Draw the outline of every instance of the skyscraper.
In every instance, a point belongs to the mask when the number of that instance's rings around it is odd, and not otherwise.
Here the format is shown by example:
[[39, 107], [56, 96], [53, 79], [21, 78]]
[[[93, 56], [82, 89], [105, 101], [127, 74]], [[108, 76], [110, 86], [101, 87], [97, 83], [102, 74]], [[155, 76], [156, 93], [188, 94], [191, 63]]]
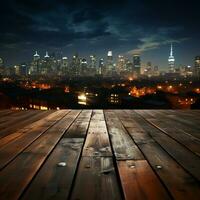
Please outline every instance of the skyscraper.
[[61, 70], [60, 71], [62, 76], [64, 76], [68, 75], [69, 70], [68, 69], [69, 65], [68, 67], [68, 58], [66, 57], [62, 57], [61, 66]]
[[94, 76], [97, 72], [96, 63], [96, 59], [95, 55], [90, 55], [90, 59], [89, 70], [88, 72], [90, 76]]
[[3, 60], [4, 59], [0, 58], [0, 75], [3, 75], [4, 73]]
[[36, 61], [40, 59], [40, 56], [37, 51], [36, 51], [33, 57], [33, 60]]
[[41, 69], [40, 56], [37, 51], [36, 51], [34, 55], [33, 56], [33, 60], [31, 64], [31, 66], [29, 70], [28, 74], [33, 75], [38, 75], [38, 72], [39, 74], [41, 70], [40, 67]]
[[200, 56], [196, 56], [195, 59], [194, 73], [194, 76], [200, 79]]
[[125, 63], [126, 65], [125, 61], [124, 56], [120, 55], [118, 57], [116, 68], [117, 73], [120, 75], [121, 72], [125, 71]]
[[84, 57], [82, 60], [81, 58], [81, 63], [80, 64], [81, 70], [80, 75], [83, 76], [88, 76], [89, 75], [88, 72], [88, 66], [87, 61]]
[[105, 71], [104, 60], [102, 57], [99, 61], [99, 65], [98, 72], [99, 75], [105, 75]]
[[169, 73], [174, 73], [175, 71], [175, 59], [173, 55], [173, 46], [171, 43], [171, 46], [170, 55], [168, 59], [169, 69]]
[[133, 75], [137, 77], [141, 74], [141, 62], [140, 55], [136, 54], [134, 54], [133, 57]]
[[114, 70], [113, 59], [112, 51], [108, 51], [107, 58], [106, 73], [108, 76], [112, 75]]

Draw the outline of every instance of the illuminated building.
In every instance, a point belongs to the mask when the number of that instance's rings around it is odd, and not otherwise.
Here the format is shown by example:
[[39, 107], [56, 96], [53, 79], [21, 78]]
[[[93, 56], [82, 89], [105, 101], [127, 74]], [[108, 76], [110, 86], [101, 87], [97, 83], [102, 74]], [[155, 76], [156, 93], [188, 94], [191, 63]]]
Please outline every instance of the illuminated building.
[[169, 69], [169, 73], [175, 73], [175, 59], [173, 55], [173, 47], [171, 43], [171, 46], [170, 55], [168, 59]]
[[3, 75], [4, 73], [3, 60], [4, 59], [0, 58], [0, 75]]
[[114, 70], [113, 59], [112, 51], [108, 51], [107, 58], [106, 73], [107, 76], [111, 76], [112, 75]]
[[33, 60], [30, 67], [28, 74], [31, 75], [38, 75], [40, 73], [41, 67], [41, 61], [40, 56], [37, 51], [36, 51], [34, 55], [33, 56]]
[[98, 72], [97, 73], [101, 75], [105, 75], [105, 69], [104, 60], [102, 57], [99, 61], [99, 65]]
[[60, 71], [62, 76], [64, 76], [68, 75], [68, 70], [69, 72], [68, 67], [68, 58], [66, 57], [62, 57], [61, 64], [61, 70]]
[[45, 57], [44, 55], [44, 60], [42, 62], [42, 67], [40, 69], [40, 74], [44, 75], [48, 75], [51, 71], [51, 66], [52, 68], [50, 57], [48, 54], [48, 53], [47, 51]]
[[140, 55], [136, 54], [134, 54], [133, 57], [133, 74], [135, 77], [139, 77], [141, 73], [141, 62]]
[[195, 59], [194, 73], [194, 76], [198, 78], [199, 80], [200, 78], [200, 56], [196, 56]]
[[96, 57], [94, 55], [90, 55], [90, 59], [89, 70], [88, 72], [90, 76], [94, 76], [97, 72], [96, 63]]
[[125, 72], [125, 60], [124, 56], [120, 55], [118, 57], [116, 68], [117, 75], [118, 73], [120, 75], [124, 70]]
[[23, 76], [27, 76], [28, 74], [28, 67], [26, 63], [22, 63], [20, 66], [20, 75]]
[[14, 71], [15, 75], [20, 76], [20, 66], [19, 65], [15, 65], [14, 67]]
[[127, 58], [125, 62], [126, 62], [125, 68], [127, 77], [128, 76], [131, 76], [132, 78], [133, 74], [132, 72], [133, 66], [132, 62], [128, 59]]
[[153, 72], [152, 67], [152, 66], [151, 62], [147, 62], [147, 64], [144, 70], [144, 75], [148, 76], [149, 77], [153, 76], [152, 75], [152, 70]]
[[81, 58], [81, 64], [80, 62], [81, 70], [81, 76], [88, 76], [88, 66], [87, 61], [84, 57], [82, 60]]
[[32, 60], [36, 61], [40, 59], [40, 57], [37, 51], [36, 51], [33, 57], [35, 58]]
[[158, 66], [154, 66], [153, 70], [153, 74], [151, 75], [155, 76], [159, 76], [160, 74]]
[[70, 68], [70, 75], [75, 76], [80, 76], [81, 75], [80, 71], [81, 73], [80, 64], [80, 59], [78, 55], [79, 54], [75, 54], [72, 59], [71, 65]]
[[46, 50], [46, 56], [45, 54], [44, 58], [47, 59], [51, 56], [49, 56], [47, 51]]

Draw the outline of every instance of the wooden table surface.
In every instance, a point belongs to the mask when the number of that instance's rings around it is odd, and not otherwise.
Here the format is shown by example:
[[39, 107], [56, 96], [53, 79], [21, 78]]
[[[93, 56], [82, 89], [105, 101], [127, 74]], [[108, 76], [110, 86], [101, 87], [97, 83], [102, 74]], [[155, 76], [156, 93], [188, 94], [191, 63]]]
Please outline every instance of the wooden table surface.
[[117, 199], [138, 200], [157, 200], [174, 199], [189, 200], [200, 199], [200, 111], [194, 110], [183, 111], [179, 110], [60, 110], [38, 111], [34, 110], [20, 111], [0, 110], [0, 200], [50, 200], [57, 199], [62, 200], [66, 199], [79, 200], [113, 200]]

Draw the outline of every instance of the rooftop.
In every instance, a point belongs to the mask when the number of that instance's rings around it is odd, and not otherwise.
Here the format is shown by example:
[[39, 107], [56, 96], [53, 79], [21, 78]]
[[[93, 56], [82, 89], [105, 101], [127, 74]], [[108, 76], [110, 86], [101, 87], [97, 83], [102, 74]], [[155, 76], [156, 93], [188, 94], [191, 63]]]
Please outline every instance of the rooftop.
[[200, 191], [200, 111], [194, 110], [181, 111], [177, 110], [58, 110], [38, 111], [34, 110], [22, 111], [0, 110], [0, 194], [1, 200], [10, 200], [21, 199], [25, 200], [48, 199], [100, 199], [104, 200], [117, 199], [148, 199], [152, 200], [171, 199], [199, 199]]

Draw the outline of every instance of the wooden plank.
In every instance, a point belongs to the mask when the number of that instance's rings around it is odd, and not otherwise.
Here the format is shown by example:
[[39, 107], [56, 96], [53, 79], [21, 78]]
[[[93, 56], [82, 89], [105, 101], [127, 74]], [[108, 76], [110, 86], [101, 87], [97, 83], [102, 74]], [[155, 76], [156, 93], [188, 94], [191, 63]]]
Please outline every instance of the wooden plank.
[[[28, 188], [25, 192], [20, 199], [36, 200], [37, 199], [47, 200], [52, 199], [67, 199], [69, 194], [79, 158], [83, 144], [84, 139], [74, 138], [63, 138], [57, 145], [35, 177]], [[66, 166], [59, 166], [62, 162]]]
[[160, 181], [151, 168], [146, 160], [141, 160], [133, 161], [135, 160], [131, 160], [127, 161], [118, 161], [117, 164], [121, 181], [125, 197], [126, 200], [133, 200], [131, 199], [138, 200], [144, 199], [153, 200], [166, 200], [171, 199], [168, 193]]
[[[27, 129], [28, 130], [22, 130], [22, 132], [19, 132], [15, 135], [13, 135], [18, 137], [4, 145], [0, 148], [0, 171], [19, 154], [46, 131], [63, 117], [69, 112], [67, 111], [59, 111], [55, 113], [40, 121], [36, 124], [38, 126], [34, 126], [35, 124]], [[3, 140], [4, 144], [6, 141]], [[5, 138], [8, 139], [12, 139], [10, 138]]]
[[13, 114], [16, 113], [21, 112], [19, 111], [5, 110], [0, 110], [0, 119], [4, 119], [3, 118]]
[[[170, 123], [175, 124], [175, 126], [173, 127], [173, 124], [171, 127], [176, 128], [181, 130], [184, 133], [188, 135], [190, 135], [197, 138], [198, 139], [200, 139], [200, 129], [199, 120], [195, 120], [195, 115], [194, 115], [187, 117], [184, 115], [178, 113], [182, 113], [180, 111], [176, 112], [172, 111], [153, 111], [150, 113], [149, 111], [137, 110], [139, 111], [135, 111], [140, 114], [144, 117], [149, 120], [157, 119]], [[153, 117], [152, 115], [153, 113]]]
[[19, 155], [18, 155], [16, 159], [0, 172], [0, 192], [1, 200], [11, 200], [18, 199], [37, 172], [45, 160], [51, 152], [57, 143], [58, 143], [62, 136], [78, 115], [81, 112], [78, 110], [74, 110], [67, 115], [63, 118], [50, 129], [49, 129], [43, 134]]
[[93, 120], [105, 121], [104, 120], [103, 110], [93, 110], [92, 116]]
[[158, 129], [150, 124], [141, 117], [141, 118], [138, 119], [141, 121], [143, 121], [143, 125], [145, 122], [146, 124], [147, 129], [152, 129], [152, 131], [148, 133], [153, 137], [153, 139], [161, 145], [175, 160], [198, 180], [200, 181], [200, 173], [199, 168], [200, 164], [200, 160], [199, 156], [198, 156], [191, 151], [180, 143], [173, 139], [173, 137], [169, 137], [166, 133], [167, 132], [161, 132], [160, 129]]
[[[200, 195], [200, 187], [199, 182], [195, 179], [178, 164], [156, 141], [152, 141], [152, 140], [139, 143], [135, 140], [136, 143], [145, 156], [146, 160], [147, 159], [151, 166], [160, 178], [169, 191], [175, 200], [176, 199], [198, 199]], [[155, 132], [155, 129], [150, 128], [149, 124], [145, 123], [140, 117], [137, 117], [137, 115], [133, 115], [131, 120], [135, 120], [135, 124], [136, 123], [145, 130], [144, 134], [146, 133], [147, 135]], [[131, 138], [135, 139], [133, 133]], [[130, 113], [133, 111], [129, 111], [129, 115], [130, 117]], [[138, 140], [138, 136], [137, 134], [137, 138]], [[184, 155], [183, 153], [182, 156]]]
[[21, 111], [13, 114], [12, 116], [4, 117], [6, 120], [4, 123], [0, 124], [0, 131], [1, 131], [9, 127], [10, 129], [10, 126], [14, 124], [14, 125], [19, 122], [24, 121], [22, 120], [26, 119], [31, 116], [38, 113], [40, 111], [31, 110], [27, 110], [29, 111]]
[[72, 192], [72, 194], [70, 199], [73, 200], [79, 199], [86, 200], [90, 199], [91, 200], [100, 200], [107, 199], [105, 200], [114, 199], [112, 200], [122, 199], [120, 192], [120, 190], [116, 176], [112, 160], [112, 158], [108, 157], [82, 157], [80, 163]]
[[93, 111], [93, 112], [89, 126], [88, 132], [83, 150], [83, 156], [112, 156], [109, 138], [107, 130], [105, 121], [104, 120], [104, 116], [103, 111], [99, 111], [98, 109], [97, 113], [99, 114], [93, 114], [97, 112], [95, 111]]
[[[53, 115], [50, 115], [55, 112], [57, 111], [42, 111], [42, 112], [34, 117], [30, 118], [27, 122], [28, 125], [21, 129], [4, 137], [0, 139], [0, 148], [1, 148], [6, 144], [15, 139], [23, 134], [24, 134], [33, 129], [36, 127], [41, 126], [41, 124], [47, 122], [45, 121], [50, 120]], [[46, 117], [48, 116], [48, 114], [50, 118], [44, 118]], [[29, 121], [29, 125], [28, 123]]]
[[27, 125], [32, 121], [33, 121], [37, 120], [38, 114], [40, 117], [41, 113], [40, 111], [34, 111], [36, 112], [30, 111], [26, 111], [28, 112], [23, 114], [23, 112], [26, 112], [24, 111], [20, 112], [22, 113], [22, 116], [17, 118], [16, 120], [12, 119], [9, 120], [9, 123], [4, 124], [4, 129], [0, 130], [0, 138], [2, 138], [22, 128]]
[[105, 113], [106, 121], [109, 134], [111, 138], [111, 141], [115, 155], [116, 159], [119, 160], [129, 160], [127, 159], [133, 160], [137, 160], [144, 159], [144, 158], [140, 151], [131, 138], [127, 132], [124, 128], [120, 121], [114, 112], [115, 111], [104, 111]]
[[187, 132], [184, 131], [184, 127], [180, 126], [180, 129], [176, 122], [172, 121], [166, 121], [164, 117], [164, 120], [163, 118], [161, 119], [147, 119], [152, 125], [156, 127], [163, 132], [177, 141], [183, 145], [191, 151], [197, 155], [200, 156], [200, 139], [197, 138]]
[[69, 129], [68, 133], [63, 136], [63, 137], [68, 138], [85, 138], [86, 133], [90, 119], [91, 118], [92, 110], [83, 110], [77, 118], [73, 124]]
[[148, 142], [150, 143], [142, 144], [138, 144], [138, 145], [144, 154], [148, 161], [154, 169], [163, 182], [170, 192], [174, 199], [193, 199], [191, 200], [199, 199], [200, 193], [200, 187], [199, 182], [198, 182], [189, 174], [185, 171], [184, 171], [182, 167], [163, 150], [159, 145], [154, 142]]

